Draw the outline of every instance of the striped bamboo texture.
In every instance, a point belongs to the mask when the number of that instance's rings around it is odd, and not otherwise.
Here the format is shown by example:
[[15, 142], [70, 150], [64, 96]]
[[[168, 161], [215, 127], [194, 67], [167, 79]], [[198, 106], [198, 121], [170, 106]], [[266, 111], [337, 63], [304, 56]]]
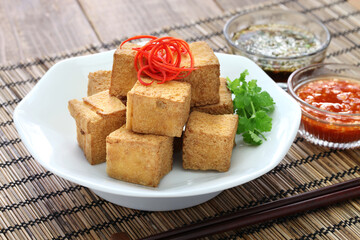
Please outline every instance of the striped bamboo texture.
[[[108, 239], [114, 232], [125, 231], [134, 239], [207, 219], [274, 200], [319, 188], [360, 176], [360, 150], [337, 150], [315, 146], [298, 137], [281, 163], [270, 172], [255, 180], [240, 186], [225, 191], [215, 198], [201, 205], [182, 210], [166, 212], [148, 212], [129, 209], [114, 205], [96, 196], [88, 189], [65, 180], [42, 168], [25, 148], [15, 129], [12, 118], [15, 107], [37, 83], [47, 70], [59, 60], [76, 56], [90, 54], [114, 48], [123, 40], [130, 36], [99, 45], [86, 46], [74, 52], [63, 52], [56, 55], [37, 59], [29, 59], [25, 62], [0, 67], [0, 238], [5, 239]], [[228, 18], [238, 13], [256, 9], [279, 8], [301, 11], [322, 21], [331, 31], [333, 38], [327, 54], [326, 62], [339, 62], [360, 65], [360, 12], [343, 0], [283, 0], [260, 5], [245, 9], [237, 9], [226, 14], [165, 28], [146, 34], [178, 36], [190, 41], [206, 40], [216, 52], [225, 52], [229, 51], [222, 35], [222, 27]], [[211, 239], [360, 239], [360, 199], [354, 200], [320, 209], [209, 237]]]

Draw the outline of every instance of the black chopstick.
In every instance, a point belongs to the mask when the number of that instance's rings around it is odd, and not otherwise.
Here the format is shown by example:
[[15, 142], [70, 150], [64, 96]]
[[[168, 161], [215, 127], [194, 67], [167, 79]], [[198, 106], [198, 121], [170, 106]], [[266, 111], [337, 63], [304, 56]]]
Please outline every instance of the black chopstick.
[[336, 184], [286, 198], [263, 204], [259, 206], [240, 211], [235, 213], [218, 217], [207, 221], [178, 228], [144, 238], [144, 240], [171, 239], [193, 239], [206, 236], [231, 230], [251, 225], [281, 217], [283, 217], [297, 213], [314, 209], [358, 197], [360, 197], [360, 178], [356, 178], [345, 182]]
[[[357, 197], [360, 197], [360, 186], [351, 188], [333, 193], [328, 194], [310, 199], [276, 208], [262, 212], [250, 215], [244, 218], [238, 218], [233, 220], [225, 221], [220, 224], [209, 227], [200, 228], [192, 232], [187, 231], [187, 232], [164, 238], [159, 239], [167, 239], [171, 240], [180, 239], [193, 239], [227, 231], [252, 225], [282, 217], [288, 216], [293, 214], [318, 208], [326, 206], [342, 201]], [[153, 238], [145, 238], [148, 239], [155, 239]]]

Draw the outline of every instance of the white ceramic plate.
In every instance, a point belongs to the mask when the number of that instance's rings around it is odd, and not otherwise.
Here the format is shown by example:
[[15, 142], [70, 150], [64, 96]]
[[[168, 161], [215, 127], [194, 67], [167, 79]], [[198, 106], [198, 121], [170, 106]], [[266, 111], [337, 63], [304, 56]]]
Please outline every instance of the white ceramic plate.
[[258, 85], [269, 92], [276, 102], [276, 111], [272, 114], [273, 122], [273, 130], [265, 136], [269, 139], [260, 146], [256, 147], [244, 145], [240, 137], [236, 139], [237, 145], [233, 150], [231, 167], [228, 172], [220, 173], [213, 171], [206, 172], [183, 170], [181, 166], [181, 156], [175, 156], [173, 170], [162, 179], [158, 188], [152, 188], [120, 181], [108, 177], [105, 170], [105, 163], [93, 167], [88, 163], [77, 143], [75, 122], [70, 115], [67, 108], [68, 101], [75, 98], [80, 99], [86, 96], [87, 88], [87, 74], [92, 71], [111, 69], [114, 50], [88, 56], [78, 57], [62, 61], [54, 65], [42, 78], [39, 82], [17, 107], [14, 114], [14, 120], [21, 139], [35, 159], [48, 170], [72, 182], [88, 187], [101, 197], [114, 203], [127, 207], [144, 210], [172, 210], [190, 207], [209, 200], [224, 190], [245, 183], [262, 175], [274, 168], [282, 159], [290, 147], [299, 127], [301, 112], [297, 103], [285, 92], [279, 87], [252, 61], [244, 57], [224, 54], [216, 54], [219, 59], [221, 67], [221, 76], [235, 79], [246, 68], [250, 74], [249, 79], [258, 79]]

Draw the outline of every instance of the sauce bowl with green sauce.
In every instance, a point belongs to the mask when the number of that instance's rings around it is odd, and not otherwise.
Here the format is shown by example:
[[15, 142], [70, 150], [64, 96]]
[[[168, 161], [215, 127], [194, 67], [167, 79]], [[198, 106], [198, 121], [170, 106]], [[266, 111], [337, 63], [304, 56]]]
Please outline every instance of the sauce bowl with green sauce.
[[244, 56], [252, 60], [256, 63], [276, 82], [285, 83], [292, 72], [300, 68], [316, 63], [321, 63], [325, 57], [327, 48], [331, 39], [330, 31], [319, 21], [304, 14], [297, 12], [285, 10], [261, 10], [232, 17], [226, 24], [223, 30], [226, 39], [232, 53]]

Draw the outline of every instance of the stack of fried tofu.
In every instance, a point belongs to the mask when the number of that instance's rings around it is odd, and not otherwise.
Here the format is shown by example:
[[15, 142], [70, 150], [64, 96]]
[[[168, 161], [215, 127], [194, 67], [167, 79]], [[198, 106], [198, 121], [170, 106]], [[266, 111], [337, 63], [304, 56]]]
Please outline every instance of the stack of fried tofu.
[[[69, 101], [69, 110], [76, 122], [78, 143], [90, 164], [107, 163], [106, 169], [109, 176], [121, 180], [142, 185], [156, 187], [164, 176], [171, 171], [172, 167], [174, 146], [174, 140], [182, 142], [183, 162], [184, 169], [201, 170], [214, 170], [222, 172], [229, 170], [232, 150], [237, 127], [238, 117], [233, 114], [233, 105], [230, 91], [226, 88], [226, 80], [220, 77], [220, 67], [218, 59], [208, 44], [204, 42], [197, 42], [189, 44], [193, 55], [196, 69], [186, 78], [161, 84], [142, 85], [137, 79], [137, 73], [134, 66], [135, 50], [136, 44], [127, 43], [115, 51], [112, 71], [100, 71], [89, 74], [88, 91], [88, 96], [81, 101], [75, 99]], [[186, 67], [190, 65], [190, 59], [183, 57], [181, 64]], [[153, 79], [144, 77], [142, 81], [149, 82]]]

